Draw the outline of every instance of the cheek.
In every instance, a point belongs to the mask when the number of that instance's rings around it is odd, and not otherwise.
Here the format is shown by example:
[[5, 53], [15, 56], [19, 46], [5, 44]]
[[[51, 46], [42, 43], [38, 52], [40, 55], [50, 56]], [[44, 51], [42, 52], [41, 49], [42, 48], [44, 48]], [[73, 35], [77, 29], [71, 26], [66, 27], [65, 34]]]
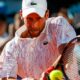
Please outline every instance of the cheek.
[[29, 22], [26, 20], [24, 20], [24, 23], [26, 27], [30, 26], [30, 22]]
[[44, 24], [44, 20], [40, 20], [33, 25], [38, 28], [42, 28]]
[[40, 29], [41, 25], [39, 22], [37, 22], [33, 25], [33, 29], [34, 28], [38, 30]]

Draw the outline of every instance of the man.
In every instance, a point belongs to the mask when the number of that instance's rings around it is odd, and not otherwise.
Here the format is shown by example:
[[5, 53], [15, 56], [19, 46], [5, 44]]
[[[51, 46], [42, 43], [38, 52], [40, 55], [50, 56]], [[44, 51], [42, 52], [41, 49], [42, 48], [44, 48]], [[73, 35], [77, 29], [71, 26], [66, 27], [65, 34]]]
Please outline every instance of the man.
[[[0, 73], [0, 77], [4, 79], [11, 80], [15, 80], [17, 77], [18, 74], [22, 79], [25, 78], [27, 80], [35, 79], [38, 80], [40, 79], [42, 73], [55, 62], [55, 60], [62, 54], [60, 54], [62, 50], [60, 49], [63, 47], [59, 47], [63, 44], [68, 42], [76, 36], [76, 35], [73, 28], [69, 24], [64, 18], [60, 16], [55, 18], [48, 18], [49, 16], [49, 11], [47, 9], [47, 4], [46, 0], [23, 0], [22, 3], [22, 18], [24, 21], [24, 25], [16, 32], [15, 37], [15, 38], [10, 41], [5, 47], [2, 53], [4, 55], [3, 60], [4, 60], [2, 69]], [[74, 62], [70, 65], [71, 67], [71, 69], [69, 68], [66, 69], [66, 73], [69, 77], [72, 80], [79, 80], [78, 77], [77, 67], [75, 59], [74, 58]], [[71, 75], [70, 73], [71, 71]]]

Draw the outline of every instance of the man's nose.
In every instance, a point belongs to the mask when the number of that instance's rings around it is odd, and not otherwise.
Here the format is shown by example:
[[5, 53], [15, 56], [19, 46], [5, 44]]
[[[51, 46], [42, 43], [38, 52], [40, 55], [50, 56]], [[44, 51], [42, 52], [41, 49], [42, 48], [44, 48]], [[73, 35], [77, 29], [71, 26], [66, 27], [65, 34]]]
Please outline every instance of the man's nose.
[[31, 27], [34, 27], [34, 25], [36, 22], [37, 21], [32, 21], [31, 23]]

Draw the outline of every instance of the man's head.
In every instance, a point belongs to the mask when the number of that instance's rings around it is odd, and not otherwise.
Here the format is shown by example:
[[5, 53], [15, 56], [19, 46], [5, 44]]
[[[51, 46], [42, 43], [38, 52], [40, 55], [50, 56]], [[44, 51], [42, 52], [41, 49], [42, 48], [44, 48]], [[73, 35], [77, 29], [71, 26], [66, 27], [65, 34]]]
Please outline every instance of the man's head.
[[40, 33], [40, 31], [41, 33], [44, 28], [46, 20], [49, 16], [49, 11], [47, 9], [47, 4], [46, 0], [23, 0], [22, 3], [22, 17], [24, 21], [24, 23], [28, 30], [30, 35], [32, 36], [30, 37], [35, 37], [39, 35]]

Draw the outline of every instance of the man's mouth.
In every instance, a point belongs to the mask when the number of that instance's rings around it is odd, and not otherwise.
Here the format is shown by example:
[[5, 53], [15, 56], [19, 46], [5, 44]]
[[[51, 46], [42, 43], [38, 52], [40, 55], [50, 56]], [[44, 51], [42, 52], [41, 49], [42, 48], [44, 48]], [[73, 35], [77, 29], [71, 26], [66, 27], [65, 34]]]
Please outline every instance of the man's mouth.
[[28, 32], [32, 33], [38, 33], [40, 31], [35, 31], [34, 32], [33, 30]]

